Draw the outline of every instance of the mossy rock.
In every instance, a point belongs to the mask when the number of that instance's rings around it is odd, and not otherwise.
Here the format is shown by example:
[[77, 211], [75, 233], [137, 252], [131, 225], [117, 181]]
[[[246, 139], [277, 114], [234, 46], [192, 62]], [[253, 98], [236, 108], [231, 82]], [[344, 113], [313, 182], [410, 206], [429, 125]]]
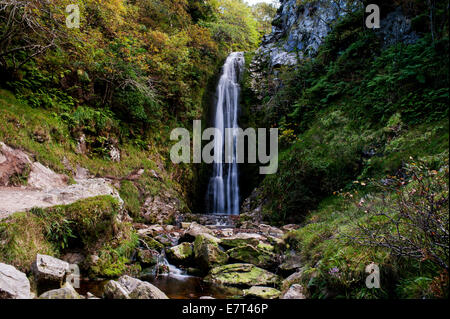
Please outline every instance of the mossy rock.
[[141, 235], [140, 240], [144, 242], [144, 244], [145, 248], [158, 251], [159, 252], [160, 252], [164, 249], [164, 245], [155, 239], [151, 237], [147, 236], [142, 236]]
[[152, 250], [138, 249], [137, 252], [137, 257], [141, 265], [145, 267], [146, 266], [151, 266], [157, 264], [158, 260], [159, 254], [156, 250]]
[[175, 264], [183, 264], [185, 265], [189, 263], [193, 260], [194, 255], [193, 244], [186, 242], [184, 242], [179, 245], [172, 247], [166, 251], [167, 257], [169, 261]]
[[211, 268], [221, 265], [225, 264], [228, 260], [228, 254], [221, 249], [218, 244], [218, 240], [214, 237], [206, 234], [203, 234], [196, 237], [194, 244], [194, 257], [198, 264], [199, 268], [205, 271]]
[[226, 237], [221, 239], [221, 245], [227, 248], [232, 248], [242, 246], [244, 246], [248, 244], [250, 245], [257, 246], [261, 244], [263, 239], [263, 237], [259, 235], [255, 234], [240, 233], [242, 234], [238, 234], [231, 237]]
[[263, 268], [269, 268], [274, 267], [276, 260], [276, 255], [267, 250], [262, 249], [255, 247], [251, 245], [245, 245], [243, 246], [236, 247], [226, 252], [229, 254], [230, 258], [240, 262], [249, 263], [257, 266]]
[[261, 249], [272, 252], [276, 249], [275, 248], [273, 245], [267, 244], [263, 242], [260, 242], [256, 247], [260, 249]]
[[281, 279], [276, 275], [268, 271], [250, 264], [236, 263], [213, 268], [205, 278], [204, 281], [217, 284], [227, 285], [241, 287], [261, 286], [278, 285]]
[[254, 286], [249, 289], [244, 290], [244, 297], [250, 298], [265, 299], [277, 299], [281, 295], [280, 291], [274, 288], [268, 287]]

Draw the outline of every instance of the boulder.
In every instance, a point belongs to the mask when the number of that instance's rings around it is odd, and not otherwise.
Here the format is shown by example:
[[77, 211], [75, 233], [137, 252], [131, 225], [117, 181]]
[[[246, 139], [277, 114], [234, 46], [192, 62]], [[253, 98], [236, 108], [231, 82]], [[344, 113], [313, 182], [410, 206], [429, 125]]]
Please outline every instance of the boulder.
[[293, 284], [288, 290], [280, 299], [307, 299], [306, 297], [305, 290], [302, 285], [297, 284]]
[[109, 299], [130, 299], [128, 291], [120, 284], [116, 281], [112, 280], [109, 280], [104, 287], [103, 296], [104, 298]]
[[221, 245], [225, 247], [231, 248], [241, 246], [248, 244], [255, 246], [256, 246], [262, 242], [265, 238], [262, 236], [258, 234], [252, 233], [239, 233], [237, 234], [229, 237], [221, 238]]
[[197, 235], [194, 245], [194, 256], [197, 263], [200, 268], [205, 271], [216, 266], [225, 264], [228, 260], [228, 255], [218, 246], [218, 242], [217, 238], [207, 234]]
[[281, 293], [280, 291], [274, 288], [268, 287], [254, 286], [249, 289], [244, 290], [244, 297], [250, 298], [267, 299], [275, 299], [279, 297]]
[[163, 292], [153, 285], [147, 282], [142, 281], [137, 279], [126, 275], [121, 277], [116, 281], [111, 280], [105, 285], [104, 292], [104, 297], [108, 299], [169, 299]]
[[184, 242], [179, 245], [172, 247], [166, 251], [167, 257], [170, 262], [174, 264], [183, 264], [185, 265], [192, 261], [194, 254], [193, 248], [193, 244], [186, 242]]
[[140, 236], [140, 239], [146, 249], [153, 250], [160, 252], [164, 249], [164, 245], [158, 241], [151, 237], [147, 236]]
[[70, 284], [66, 283], [62, 288], [51, 290], [46, 292], [39, 296], [39, 299], [83, 299]]
[[237, 264], [232, 264], [216, 267], [210, 270], [209, 274], [203, 279], [207, 282], [226, 285], [242, 287], [260, 286], [275, 285], [279, 283], [279, 277], [276, 275], [263, 269], [250, 264], [236, 263]]
[[31, 299], [30, 288], [30, 283], [26, 275], [18, 270], [14, 267], [10, 265], [0, 263], [0, 299]]
[[38, 284], [38, 286], [42, 286], [46, 289], [52, 287], [56, 288], [60, 288], [62, 284], [67, 272], [69, 272], [69, 263], [66, 262], [51, 256], [37, 254], [36, 260], [32, 263], [31, 267], [34, 277]]
[[140, 282], [136, 287], [130, 294], [130, 299], [169, 299], [162, 291], [155, 286], [147, 282]]
[[229, 250], [227, 252], [231, 259], [241, 262], [245, 263], [249, 263], [257, 266], [263, 268], [271, 268], [275, 266], [276, 259], [276, 255], [271, 252], [267, 250], [255, 247], [247, 244], [243, 246], [239, 246]]
[[137, 252], [137, 258], [141, 265], [146, 266], [151, 266], [157, 264], [160, 255], [156, 250], [152, 250], [138, 249]]
[[215, 234], [212, 230], [205, 226], [201, 225], [196, 222], [192, 222], [181, 237], [179, 242], [190, 242], [194, 241], [197, 236], [206, 234], [213, 235]]

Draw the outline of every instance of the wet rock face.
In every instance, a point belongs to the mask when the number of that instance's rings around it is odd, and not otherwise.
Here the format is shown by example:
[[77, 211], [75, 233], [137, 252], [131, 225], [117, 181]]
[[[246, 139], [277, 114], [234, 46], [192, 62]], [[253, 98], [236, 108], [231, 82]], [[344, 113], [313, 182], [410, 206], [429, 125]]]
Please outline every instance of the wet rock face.
[[18, 270], [14, 267], [6, 264], [0, 263], [0, 299], [31, 299], [30, 290], [30, 283], [26, 275]]

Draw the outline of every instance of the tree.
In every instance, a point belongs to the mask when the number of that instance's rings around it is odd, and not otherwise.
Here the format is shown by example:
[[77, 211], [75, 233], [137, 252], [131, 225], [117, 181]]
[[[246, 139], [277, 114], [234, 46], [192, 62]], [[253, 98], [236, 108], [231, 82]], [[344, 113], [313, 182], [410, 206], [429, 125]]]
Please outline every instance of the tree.
[[57, 38], [61, 37], [63, 33], [60, 28], [61, 22], [57, 20], [51, 7], [51, 2], [47, 0], [0, 0], [0, 20], [4, 21], [0, 26], [0, 67], [4, 70], [9, 70], [16, 71], [33, 58], [43, 53], [56, 45]]
[[233, 50], [250, 50], [256, 48], [259, 41], [258, 22], [253, 15], [250, 7], [241, 0], [217, 0], [215, 8], [215, 15], [217, 16], [217, 20], [212, 22], [207, 22], [206, 26], [210, 29], [214, 39], [223, 45]]
[[274, 19], [277, 12], [277, 7], [273, 4], [261, 2], [256, 4], [252, 6], [252, 11], [255, 18], [258, 21], [259, 25], [258, 31], [262, 36], [270, 33], [272, 29], [272, 22]]

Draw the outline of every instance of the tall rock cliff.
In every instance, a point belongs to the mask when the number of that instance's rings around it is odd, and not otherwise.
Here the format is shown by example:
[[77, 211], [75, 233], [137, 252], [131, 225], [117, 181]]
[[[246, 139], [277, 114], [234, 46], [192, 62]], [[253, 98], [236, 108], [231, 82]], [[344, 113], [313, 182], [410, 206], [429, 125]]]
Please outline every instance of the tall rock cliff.
[[268, 62], [271, 67], [296, 64], [298, 60], [306, 56], [310, 56], [314, 55], [325, 37], [331, 29], [331, 24], [340, 16], [344, 15], [349, 8], [344, 1], [319, 1], [309, 2], [303, 5], [299, 5], [297, 0], [281, 0], [281, 5], [273, 22], [272, 33], [264, 37], [262, 44], [256, 54], [257, 58], [264, 62]]
[[[278, 68], [285, 66], [293, 66], [303, 59], [313, 58], [338, 19], [363, 7], [360, 1], [353, 2], [344, 0], [326, 1], [320, 0], [314, 1], [280, 0], [281, 4], [272, 23], [272, 32], [263, 38], [261, 46], [257, 50], [250, 66], [252, 81], [251, 85], [253, 90], [259, 98], [277, 88], [280, 84], [278, 77]], [[399, 42], [412, 43], [417, 40], [417, 36], [411, 29], [411, 20], [404, 15], [400, 7], [395, 8], [392, 4], [382, 8], [382, 16], [381, 29], [375, 30], [386, 46]]]

